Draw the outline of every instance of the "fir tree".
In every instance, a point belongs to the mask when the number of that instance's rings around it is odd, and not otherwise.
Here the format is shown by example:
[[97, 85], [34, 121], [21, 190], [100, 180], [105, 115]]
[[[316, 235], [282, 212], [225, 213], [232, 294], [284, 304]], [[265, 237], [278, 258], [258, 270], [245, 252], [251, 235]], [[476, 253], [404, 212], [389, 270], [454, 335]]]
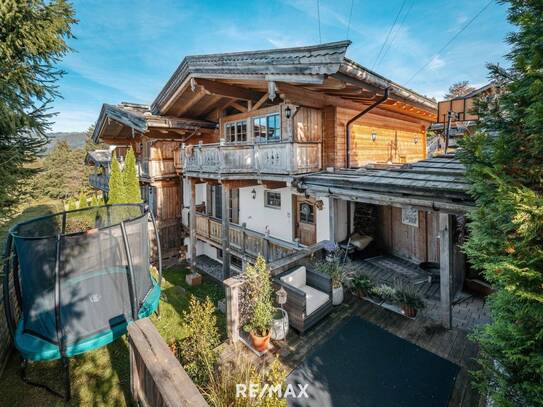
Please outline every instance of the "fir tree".
[[99, 202], [96, 194], [93, 194], [91, 201], [91, 206], [94, 207], [99, 206]]
[[126, 193], [124, 184], [123, 175], [118, 161], [115, 154], [113, 154], [111, 164], [111, 171], [109, 181], [109, 191], [108, 204], [117, 204], [126, 203]]
[[79, 207], [80, 209], [89, 207], [88, 206], [87, 197], [85, 193], [83, 192], [81, 192], [79, 196]]
[[68, 202], [68, 206], [67, 210], [70, 211], [77, 209], [76, 207], [76, 203], [74, 199], [72, 198], [70, 198]]
[[57, 65], [70, 49], [65, 40], [72, 36], [71, 25], [76, 22], [72, 5], [64, 0], [37, 0], [21, 1], [9, 0], [0, 2], [0, 162], [5, 164], [0, 166], [0, 211], [8, 209], [16, 202], [21, 185], [20, 179], [33, 173], [27, 164], [35, 160], [48, 141], [46, 133], [50, 130], [52, 114], [48, 109], [55, 98], [59, 95], [57, 81], [64, 73]]
[[509, 0], [508, 20], [518, 28], [507, 38], [513, 49], [507, 56], [512, 66], [507, 70], [497, 66], [490, 66], [490, 72], [495, 84], [501, 90], [497, 99], [479, 102], [478, 110], [481, 116], [479, 133], [463, 140], [463, 160], [467, 167], [468, 178], [473, 182], [472, 192], [476, 200], [477, 207], [470, 215], [469, 238], [464, 248], [473, 266], [482, 271], [496, 290], [489, 299], [492, 323], [478, 330], [473, 337], [480, 343], [479, 368], [474, 377], [483, 392], [490, 395], [497, 406], [530, 406], [541, 405], [543, 398], [543, 73], [543, 2], [534, 0]]
[[123, 172], [123, 179], [125, 190], [127, 203], [142, 203], [139, 181], [137, 173], [136, 160], [134, 152], [131, 146], [126, 155], [125, 164]]

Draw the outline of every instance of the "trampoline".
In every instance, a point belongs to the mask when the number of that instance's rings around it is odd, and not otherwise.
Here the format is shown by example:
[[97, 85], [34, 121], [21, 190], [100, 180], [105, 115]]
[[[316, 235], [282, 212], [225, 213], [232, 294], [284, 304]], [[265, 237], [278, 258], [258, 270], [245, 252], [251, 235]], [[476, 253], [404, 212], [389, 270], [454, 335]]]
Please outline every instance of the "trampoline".
[[[70, 399], [68, 358], [107, 345], [126, 333], [129, 323], [158, 311], [160, 297], [161, 265], [160, 243], [154, 217], [146, 206], [135, 204], [120, 204], [66, 211], [31, 220], [14, 226], [9, 232], [4, 253], [4, 308], [13, 342], [23, 359], [23, 380], [59, 394], [46, 386], [26, 380], [25, 369], [27, 361], [44, 361], [62, 359], [66, 370], [65, 398]], [[152, 276], [150, 264], [149, 219], [154, 227], [158, 258], [158, 275]], [[16, 296], [9, 296], [11, 285]]]

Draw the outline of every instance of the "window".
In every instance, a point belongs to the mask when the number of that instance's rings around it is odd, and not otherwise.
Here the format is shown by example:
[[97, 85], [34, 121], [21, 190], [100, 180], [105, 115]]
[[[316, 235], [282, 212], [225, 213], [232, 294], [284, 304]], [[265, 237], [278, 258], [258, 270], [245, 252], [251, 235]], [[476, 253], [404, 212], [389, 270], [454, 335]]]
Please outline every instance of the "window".
[[306, 203], [302, 203], [300, 206], [300, 222], [308, 224], [313, 224], [314, 222], [314, 206], [310, 204]]
[[253, 129], [254, 137], [256, 142], [268, 142], [279, 141], [281, 138], [281, 131], [280, 118], [279, 114], [267, 115], [269, 116], [255, 117], [253, 120]]
[[237, 122], [230, 122], [225, 124], [225, 138], [227, 142], [247, 142], [247, 121], [239, 121]]
[[279, 209], [281, 206], [281, 196], [280, 192], [266, 191], [265, 192], [265, 206]]
[[230, 262], [231, 266], [236, 268], [241, 271], [243, 267], [242, 264], [242, 260], [241, 258], [234, 255], [231, 255]]

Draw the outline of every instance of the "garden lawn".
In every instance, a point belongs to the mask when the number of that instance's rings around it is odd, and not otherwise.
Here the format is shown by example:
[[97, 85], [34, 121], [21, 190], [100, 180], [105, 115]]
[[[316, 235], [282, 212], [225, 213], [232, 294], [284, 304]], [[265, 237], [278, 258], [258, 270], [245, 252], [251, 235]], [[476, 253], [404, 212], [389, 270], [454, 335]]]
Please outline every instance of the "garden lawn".
[[[122, 337], [106, 347], [71, 358], [70, 363], [71, 371], [72, 399], [68, 406], [130, 406], [130, 387], [128, 346], [126, 337]], [[208, 295], [215, 303], [224, 296], [224, 289], [216, 283], [208, 281], [197, 287], [188, 287], [185, 282], [186, 269], [179, 266], [165, 270], [160, 307], [160, 319], [153, 315], [151, 319], [168, 345], [175, 340], [184, 338], [186, 334], [183, 318], [183, 311], [187, 310], [189, 295], [203, 299]], [[66, 406], [62, 400], [44, 390], [23, 383], [19, 375], [19, 356], [14, 352], [0, 380], [0, 406]], [[58, 361], [31, 364], [27, 370], [29, 378], [46, 383], [59, 391], [63, 390], [63, 372]], [[225, 317], [218, 312], [219, 327], [223, 340], [225, 337]]]

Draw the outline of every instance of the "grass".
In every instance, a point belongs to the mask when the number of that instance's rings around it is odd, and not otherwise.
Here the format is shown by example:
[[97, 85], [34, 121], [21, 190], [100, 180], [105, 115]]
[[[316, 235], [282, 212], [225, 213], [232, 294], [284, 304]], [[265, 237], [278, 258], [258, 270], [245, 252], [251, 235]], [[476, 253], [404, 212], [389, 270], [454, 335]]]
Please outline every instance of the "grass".
[[[103, 348], [74, 357], [70, 359], [72, 394], [72, 399], [68, 406], [126, 406], [131, 404], [128, 349], [127, 341], [124, 337]], [[160, 320], [155, 315], [151, 318], [163, 338], [169, 343], [176, 339], [184, 338], [186, 334], [183, 318], [183, 311], [187, 310], [189, 294], [204, 299], [207, 295], [215, 302], [224, 297], [224, 289], [214, 282], [204, 281], [202, 285], [195, 287], [188, 287], [185, 282], [185, 275], [189, 272], [180, 266], [165, 270], [164, 275], [162, 299], [160, 305]], [[0, 406], [62, 406], [67, 405], [59, 398], [46, 391], [23, 383], [18, 374], [19, 356], [13, 354], [0, 381], [1, 394], [0, 399]], [[26, 370], [29, 377], [62, 391], [63, 387], [63, 373], [59, 361], [34, 363]], [[222, 338], [226, 337], [224, 315], [217, 313]]]

